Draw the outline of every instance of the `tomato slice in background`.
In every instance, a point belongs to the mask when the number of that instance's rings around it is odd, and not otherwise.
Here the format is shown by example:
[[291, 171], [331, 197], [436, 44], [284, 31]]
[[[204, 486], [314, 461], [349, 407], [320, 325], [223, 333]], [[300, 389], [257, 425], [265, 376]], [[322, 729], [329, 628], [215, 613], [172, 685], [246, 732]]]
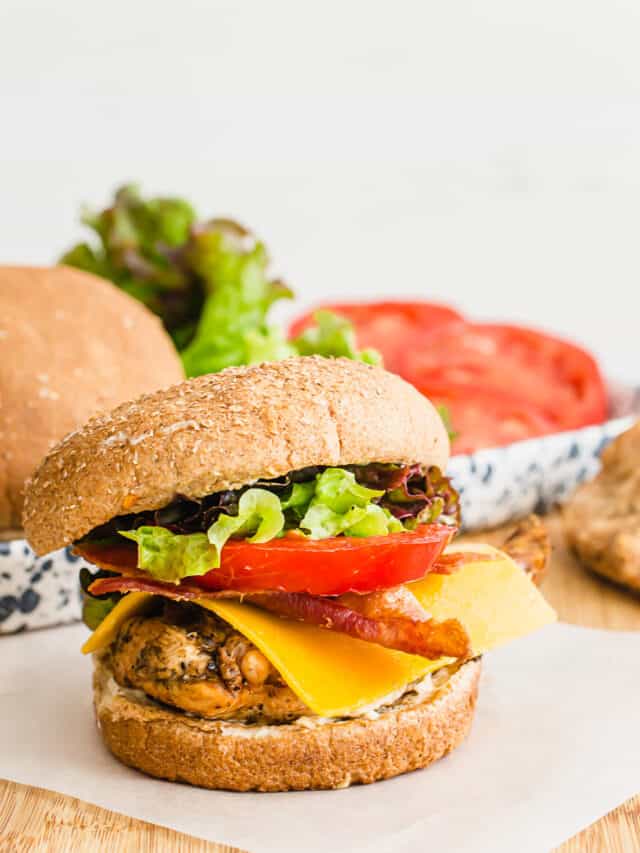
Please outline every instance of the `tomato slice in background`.
[[289, 330], [290, 338], [299, 335], [304, 329], [313, 324], [313, 314], [318, 310], [329, 310], [347, 318], [354, 326], [358, 348], [373, 347], [381, 353], [386, 369], [397, 372], [408, 338], [418, 337], [455, 321], [461, 320], [462, 316], [454, 308], [436, 303], [417, 301], [373, 301], [360, 303], [335, 303], [320, 305], [292, 322]]
[[[209, 590], [232, 590], [249, 593], [266, 591], [303, 592], [315, 595], [337, 595], [348, 592], [364, 593], [391, 587], [422, 578], [430, 571], [456, 532], [455, 526], [439, 524], [424, 524], [411, 531], [361, 538], [343, 536], [321, 540], [312, 540], [301, 536], [285, 537], [261, 544], [253, 544], [245, 540], [230, 540], [223, 546], [221, 566], [201, 576], [183, 579], [182, 584]], [[117, 572], [137, 574], [137, 549], [123, 540], [123, 544], [103, 545], [85, 542], [77, 545], [77, 552], [95, 565]]]
[[433, 332], [427, 336], [414, 339], [413, 345], [407, 342], [398, 372], [430, 397], [436, 399], [448, 389], [455, 391], [456, 403], [461, 403], [462, 391], [468, 387], [470, 398], [474, 400], [478, 391], [518, 398], [538, 409], [542, 415], [556, 423], [555, 430], [566, 430], [604, 421], [607, 414], [607, 395], [605, 385], [595, 361], [588, 353], [576, 345], [535, 330], [516, 326], [459, 322]]
[[508, 394], [478, 390], [463, 385], [456, 387], [442, 387], [438, 390], [429, 389], [428, 395], [434, 403], [446, 406], [454, 433], [452, 441], [452, 454], [470, 453], [482, 448], [496, 447], [558, 431], [558, 423], [534, 404], [522, 398]]

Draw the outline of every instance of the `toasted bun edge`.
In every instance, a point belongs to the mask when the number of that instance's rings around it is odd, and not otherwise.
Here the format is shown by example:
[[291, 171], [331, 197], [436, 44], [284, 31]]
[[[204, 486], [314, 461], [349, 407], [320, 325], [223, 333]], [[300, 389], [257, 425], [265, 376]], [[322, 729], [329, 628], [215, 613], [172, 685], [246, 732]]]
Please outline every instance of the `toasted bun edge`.
[[97, 659], [94, 675], [94, 704], [97, 722], [104, 742], [113, 755], [125, 764], [152, 776], [206, 788], [239, 791], [278, 791], [343, 788], [353, 784], [366, 784], [426, 767], [459, 746], [469, 733], [475, 710], [481, 666], [480, 659], [466, 662], [430, 697], [417, 704], [398, 705], [372, 719], [364, 718], [323, 723], [309, 728], [298, 725], [261, 726], [258, 734], [251, 736], [246, 727], [226, 725], [196, 718], [110, 690], [111, 672], [105, 659]]

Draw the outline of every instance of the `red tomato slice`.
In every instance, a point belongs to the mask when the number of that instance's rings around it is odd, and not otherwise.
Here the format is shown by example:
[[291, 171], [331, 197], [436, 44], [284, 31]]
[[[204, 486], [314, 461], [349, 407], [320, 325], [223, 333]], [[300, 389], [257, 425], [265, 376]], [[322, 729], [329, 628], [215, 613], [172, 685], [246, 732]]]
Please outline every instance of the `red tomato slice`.
[[[456, 532], [455, 526], [438, 524], [423, 524], [414, 531], [365, 538], [339, 537], [322, 540], [311, 540], [301, 536], [286, 537], [261, 544], [253, 544], [243, 540], [229, 540], [223, 548], [221, 566], [200, 577], [190, 577], [181, 582], [191, 588], [195, 586], [209, 590], [232, 590], [240, 592], [261, 592], [266, 591], [303, 592], [315, 595], [337, 595], [348, 592], [364, 593], [396, 586], [424, 577], [432, 568]], [[124, 540], [119, 544], [80, 543], [75, 550], [90, 562], [102, 568], [135, 576], [146, 574], [137, 569], [137, 548]], [[455, 568], [448, 559], [438, 570], [450, 571]]]
[[419, 526], [415, 531], [363, 538], [347, 537], [313, 540], [301, 537], [287, 537], [256, 545], [242, 540], [229, 540], [223, 548], [221, 567], [191, 581], [207, 589], [229, 589], [245, 592], [269, 590], [291, 592], [304, 592], [315, 595], [337, 595], [347, 592], [369, 592], [399, 585], [425, 576], [451, 539], [456, 529], [448, 525], [428, 524]]
[[457, 399], [466, 386], [473, 399], [478, 391], [520, 398], [535, 407], [554, 424], [550, 431], [575, 428], [603, 421], [607, 413], [607, 396], [605, 386], [596, 363], [588, 353], [575, 345], [531, 329], [497, 324], [472, 324], [460, 322], [435, 331], [405, 347], [399, 373], [432, 398], [449, 388], [455, 389]]
[[412, 338], [462, 319], [460, 314], [453, 308], [435, 303], [423, 302], [375, 301], [359, 303], [335, 303], [318, 306], [310, 312], [293, 321], [289, 331], [291, 337], [298, 335], [306, 328], [313, 324], [313, 313], [319, 309], [330, 310], [350, 320], [355, 329], [358, 348], [374, 347], [383, 355], [385, 369], [397, 372], [408, 337]]
[[557, 422], [529, 401], [512, 395], [473, 389], [466, 385], [442, 387], [437, 390], [430, 388], [427, 394], [433, 402], [447, 407], [455, 436], [452, 442], [452, 454], [471, 453], [478, 449], [501, 446], [522, 440], [551, 433], [558, 430]]

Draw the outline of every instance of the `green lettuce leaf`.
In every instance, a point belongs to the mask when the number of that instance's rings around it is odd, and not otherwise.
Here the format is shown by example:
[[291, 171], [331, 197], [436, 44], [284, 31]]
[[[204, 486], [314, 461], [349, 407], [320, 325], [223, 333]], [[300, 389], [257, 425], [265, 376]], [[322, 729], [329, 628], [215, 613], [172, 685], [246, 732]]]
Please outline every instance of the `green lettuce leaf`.
[[202, 575], [220, 566], [222, 548], [231, 536], [246, 538], [253, 543], [266, 542], [280, 535], [284, 527], [284, 516], [277, 496], [265, 490], [256, 488], [248, 490], [241, 495], [236, 516], [222, 514], [206, 533], [176, 534], [166, 528], [158, 526], [143, 526], [131, 531], [119, 531], [122, 535], [138, 544], [138, 566], [160, 581], [177, 582], [185, 577]]
[[384, 496], [384, 490], [371, 489], [359, 484], [352, 472], [337, 468], [328, 468], [316, 477], [314, 493], [298, 526], [314, 539], [321, 539], [341, 535], [360, 536], [383, 535], [403, 529], [402, 524], [395, 519], [385, 510], [373, 503], [372, 500]]
[[283, 510], [291, 508], [296, 509], [306, 508], [316, 491], [316, 479], [305, 482], [294, 483], [292, 487], [291, 493], [288, 497], [281, 500], [281, 506]]
[[117, 601], [112, 598], [102, 599], [88, 596], [83, 599], [81, 619], [90, 630], [95, 631], [101, 623], [116, 605]]
[[371, 489], [361, 485], [357, 482], [355, 476], [352, 472], [339, 468], [327, 468], [316, 477], [315, 492], [312, 504], [322, 503], [338, 513], [345, 513], [353, 507], [365, 507], [374, 498], [382, 497], [384, 490]]
[[327, 310], [320, 310], [314, 313], [314, 318], [316, 325], [309, 327], [291, 342], [299, 355], [321, 355], [327, 357], [344, 357], [368, 363], [377, 365], [382, 363], [382, 358], [376, 350], [371, 349], [357, 350], [355, 332], [350, 322], [345, 318]]
[[347, 513], [337, 513], [326, 505], [321, 503], [316, 503], [309, 507], [300, 522], [300, 528], [309, 535], [310, 539], [321, 539], [333, 537], [340, 535], [353, 524], [361, 520], [365, 512], [363, 508], [355, 507]]
[[268, 361], [278, 361], [296, 355], [296, 351], [286, 339], [282, 330], [274, 325], [250, 330], [244, 334], [246, 364], [253, 364]]
[[345, 532], [347, 535], [357, 537], [380, 536], [405, 531], [402, 522], [394, 517], [387, 509], [375, 504], [369, 504], [364, 510], [364, 514], [361, 519], [353, 523]]
[[299, 526], [313, 539], [321, 539], [344, 535], [357, 537], [380, 536], [395, 532], [399, 532], [404, 529], [402, 523], [396, 519], [386, 510], [375, 504], [369, 504], [365, 506], [354, 506], [343, 513], [336, 512], [326, 505], [321, 503], [316, 503], [310, 506]]
[[79, 572], [79, 579], [82, 595], [82, 620], [93, 632], [103, 620], [116, 605], [122, 596], [118, 593], [96, 596], [89, 592], [89, 588], [95, 579], [106, 577], [114, 577], [113, 573], [102, 570], [93, 573], [84, 566]]
[[175, 534], [166, 528], [157, 526], [142, 526], [133, 531], [120, 531], [122, 535], [138, 544], [138, 567], [148, 571], [155, 579], [171, 582], [177, 582], [184, 577], [202, 575], [219, 564], [218, 550], [209, 543], [206, 533]]
[[181, 354], [187, 375], [192, 376], [218, 371], [229, 366], [283, 358], [294, 352], [278, 329], [267, 324], [267, 313], [274, 302], [282, 298], [290, 298], [293, 293], [280, 282], [270, 280], [267, 273], [268, 258], [264, 244], [257, 242], [246, 248], [246, 237], [240, 240], [236, 234], [220, 229], [205, 229], [195, 234], [185, 252], [185, 257], [190, 268], [205, 282], [206, 297], [194, 338]]
[[266, 314], [274, 301], [292, 294], [281, 282], [270, 280], [267, 275], [268, 259], [265, 248], [244, 228], [231, 220], [217, 219], [198, 224], [196, 212], [185, 199], [164, 197], [144, 198], [133, 184], [117, 189], [112, 203], [101, 211], [83, 213], [82, 222], [94, 231], [94, 243], [82, 242], [74, 246], [61, 257], [61, 262], [107, 278], [159, 315], [179, 350], [188, 350], [186, 368], [190, 376], [215, 371], [234, 364], [243, 364], [268, 358], [281, 358], [292, 353], [280, 331], [266, 324]]
[[193, 207], [185, 199], [168, 197], [144, 198], [133, 184], [118, 189], [111, 204], [101, 211], [83, 213], [82, 222], [94, 232], [94, 242], [79, 242], [61, 257], [61, 262], [109, 279], [160, 316], [182, 357], [186, 374], [192, 376], [219, 371], [230, 366], [278, 360], [294, 355], [342, 356], [378, 364], [381, 358], [373, 350], [357, 351], [353, 329], [348, 321], [326, 311], [317, 312], [315, 325], [294, 341], [287, 340], [282, 328], [269, 322], [268, 314], [275, 301], [293, 296], [289, 287], [269, 276], [269, 259], [265, 246], [246, 229], [232, 220], [218, 219], [200, 222]]
[[244, 538], [253, 543], [261, 543], [269, 541], [282, 533], [285, 523], [285, 519], [282, 511], [280, 499], [274, 493], [258, 488], [252, 488], [243, 493], [239, 500], [237, 516], [221, 515], [208, 530], [207, 534], [208, 540], [215, 549], [218, 556], [218, 567], [221, 552], [224, 545], [232, 535]]
[[453, 425], [451, 413], [448, 407], [443, 404], [437, 404], [436, 408], [445, 427], [450, 441], [452, 441], [459, 436]]

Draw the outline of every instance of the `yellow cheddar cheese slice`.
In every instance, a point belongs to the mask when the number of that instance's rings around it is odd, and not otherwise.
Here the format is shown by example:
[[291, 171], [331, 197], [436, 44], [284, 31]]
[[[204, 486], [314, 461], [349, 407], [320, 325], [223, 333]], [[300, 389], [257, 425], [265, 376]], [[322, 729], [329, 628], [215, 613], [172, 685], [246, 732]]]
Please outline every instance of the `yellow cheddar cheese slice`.
[[531, 632], [557, 618], [555, 612], [523, 571], [503, 552], [488, 545], [467, 545], [449, 549], [456, 552], [486, 553], [490, 560], [470, 563], [450, 575], [431, 574], [408, 586], [424, 607], [437, 621], [456, 617], [465, 627], [470, 637], [473, 651], [477, 655]]
[[[316, 714], [329, 717], [351, 714], [394, 693], [409, 683], [449, 663], [449, 658], [433, 661], [378, 646], [318, 627], [284, 619], [240, 601], [222, 600], [199, 600], [198, 604], [223, 618], [255, 644], [271, 662], [298, 697]], [[437, 619], [458, 618], [468, 631], [475, 654], [480, 654], [499, 644], [531, 632], [555, 620], [555, 613], [532, 583], [509, 557], [487, 546], [459, 546], [455, 549], [487, 554], [488, 559], [470, 562], [452, 575], [430, 575], [409, 587], [432, 616]], [[120, 625], [145, 605], [146, 593], [133, 593], [124, 597], [84, 645], [83, 652], [95, 651], [113, 641]]]
[[[283, 619], [247, 604], [229, 600], [198, 602], [231, 624], [255, 644], [273, 664], [297, 696], [317, 714], [328, 717], [349, 714], [390, 694], [412, 681], [449, 663], [450, 659], [431, 660], [387, 649], [314, 626]], [[455, 549], [486, 553], [490, 559], [469, 563], [452, 575], [430, 575], [409, 587], [430, 614], [437, 619], [458, 618], [469, 633], [474, 653], [480, 654], [500, 644], [531, 632], [555, 620], [556, 614], [525, 574], [509, 557], [488, 546], [460, 546]]]
[[340, 716], [354, 711], [395, 691], [443, 665], [443, 661], [430, 661], [423, 658], [388, 649], [315, 626], [281, 618], [248, 604], [243, 604], [237, 601], [199, 601], [203, 607], [211, 610], [231, 624], [265, 654], [292, 690], [314, 713], [327, 717]]

